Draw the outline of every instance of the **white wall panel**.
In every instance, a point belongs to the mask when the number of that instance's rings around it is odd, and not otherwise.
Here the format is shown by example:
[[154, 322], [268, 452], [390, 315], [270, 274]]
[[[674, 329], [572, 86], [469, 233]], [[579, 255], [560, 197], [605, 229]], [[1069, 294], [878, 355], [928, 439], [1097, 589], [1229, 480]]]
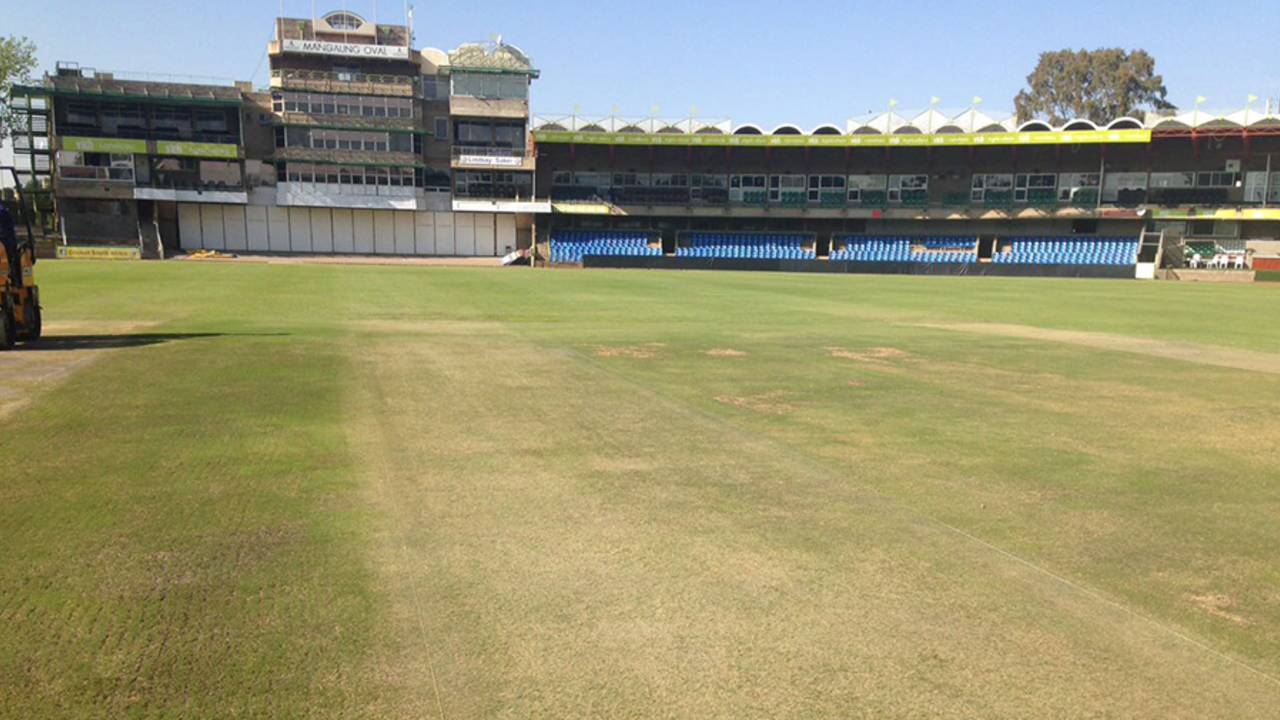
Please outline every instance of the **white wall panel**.
[[455, 251], [458, 256], [471, 256], [476, 254], [474, 213], [453, 213], [454, 223]]
[[312, 245], [312, 251], [318, 253], [332, 253], [334, 248], [333, 228], [331, 212], [328, 208], [312, 208], [310, 212], [310, 221]]
[[267, 208], [268, 212], [269, 246], [272, 252], [288, 252], [290, 248], [289, 212], [287, 208], [272, 206]]
[[516, 222], [515, 214], [496, 214], [496, 225], [495, 229], [496, 243], [496, 254], [503, 255], [515, 251], [517, 247]]
[[435, 254], [439, 256], [452, 256], [457, 254], [454, 221], [454, 213], [446, 211], [434, 213], [435, 219]]
[[312, 245], [310, 215], [310, 208], [289, 208], [290, 239], [290, 251], [295, 252], [312, 252]]
[[266, 206], [251, 205], [246, 207], [247, 249], [255, 251], [264, 251], [269, 250], [268, 212]]
[[246, 210], [245, 206], [235, 205], [224, 205], [223, 210], [223, 215], [226, 249], [230, 251], [243, 251], [248, 249], [247, 239]]
[[333, 247], [335, 253], [355, 253], [355, 241], [352, 211], [347, 209], [333, 209], [332, 214], [333, 236]]
[[493, 256], [495, 252], [495, 222], [493, 213], [477, 213], [475, 217], [475, 254], [481, 256]]
[[413, 255], [415, 251], [415, 227], [414, 212], [402, 212], [394, 212], [395, 254], [400, 255]]
[[415, 255], [435, 255], [435, 213], [427, 211], [421, 211], [414, 214], [415, 226]]
[[203, 248], [203, 237], [201, 227], [200, 206], [192, 204], [179, 204], [178, 213], [180, 244], [184, 250], [197, 250]]
[[378, 254], [393, 254], [395, 250], [395, 230], [394, 215], [392, 211], [380, 211], [374, 211], [374, 224], [375, 236], [374, 251]]
[[225, 237], [222, 207], [218, 205], [200, 205], [200, 219], [203, 236], [203, 245], [206, 249], [219, 250], [225, 250]]
[[365, 210], [354, 210], [353, 215], [355, 246], [355, 252], [361, 254], [374, 254], [374, 224], [373, 211]]

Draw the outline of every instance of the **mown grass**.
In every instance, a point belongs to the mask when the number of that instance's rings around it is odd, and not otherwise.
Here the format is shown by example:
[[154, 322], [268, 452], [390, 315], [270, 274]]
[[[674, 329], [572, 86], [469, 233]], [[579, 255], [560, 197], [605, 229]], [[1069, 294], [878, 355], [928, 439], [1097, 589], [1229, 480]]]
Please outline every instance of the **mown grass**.
[[49, 319], [141, 324], [167, 341], [98, 352], [94, 361], [6, 420], [0, 451], [9, 461], [0, 493], [0, 716], [789, 717], [1268, 717], [1280, 701], [1280, 531], [1275, 459], [1280, 453], [1280, 375], [1071, 344], [953, 330], [956, 323], [993, 322], [1237, 349], [1265, 362], [1280, 346], [1272, 318], [1280, 300], [1268, 286], [1065, 281], [629, 272], [542, 272], [312, 266], [47, 263], [40, 274]]

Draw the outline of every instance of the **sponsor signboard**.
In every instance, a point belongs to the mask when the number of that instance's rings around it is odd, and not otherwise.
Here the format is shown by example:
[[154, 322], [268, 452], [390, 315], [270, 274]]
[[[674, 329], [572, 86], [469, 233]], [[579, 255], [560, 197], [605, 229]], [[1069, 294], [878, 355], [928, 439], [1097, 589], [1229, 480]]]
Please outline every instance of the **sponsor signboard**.
[[56, 258], [61, 259], [92, 260], [141, 260], [141, 255], [140, 249], [136, 247], [108, 246], [61, 246], [56, 246]]
[[398, 60], [408, 60], [410, 56], [408, 47], [403, 46], [358, 44], [311, 40], [285, 39], [283, 45], [283, 51], [293, 53]]
[[239, 157], [239, 146], [232, 144], [221, 144], [174, 141], [156, 141], [156, 154], [189, 157], [195, 157], [229, 159], [233, 160]]
[[494, 156], [461, 154], [458, 159], [459, 163], [473, 166], [496, 167], [513, 167], [518, 168], [522, 166], [523, 158], [514, 156]]
[[67, 151], [121, 154], [147, 154], [147, 141], [141, 140], [114, 138], [96, 138], [67, 136], [62, 138], [62, 149]]
[[614, 133], [534, 130], [534, 138], [538, 143], [653, 146], [762, 147], [800, 148], [807, 147], [970, 147], [993, 146], [1150, 143], [1151, 130], [1109, 130], [1087, 131], [928, 134], [862, 135], [738, 135]]

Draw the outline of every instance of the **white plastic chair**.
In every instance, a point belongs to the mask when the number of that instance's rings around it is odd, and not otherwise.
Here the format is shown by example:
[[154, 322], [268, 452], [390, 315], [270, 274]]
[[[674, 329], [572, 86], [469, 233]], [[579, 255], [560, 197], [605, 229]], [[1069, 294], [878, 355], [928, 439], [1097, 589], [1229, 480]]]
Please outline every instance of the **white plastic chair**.
[[1199, 267], [1203, 264], [1203, 260], [1202, 256], [1198, 253], [1194, 253], [1191, 258], [1189, 263], [1189, 267], [1194, 269]]

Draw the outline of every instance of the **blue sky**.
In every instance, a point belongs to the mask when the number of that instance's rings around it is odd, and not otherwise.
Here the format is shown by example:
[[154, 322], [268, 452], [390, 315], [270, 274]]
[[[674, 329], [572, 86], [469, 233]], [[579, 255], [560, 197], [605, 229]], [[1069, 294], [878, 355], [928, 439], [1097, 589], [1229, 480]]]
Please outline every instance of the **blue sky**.
[[[416, 12], [417, 46], [451, 47], [498, 33], [530, 54], [544, 75], [533, 90], [535, 114], [569, 113], [578, 105], [584, 114], [648, 115], [655, 105], [663, 116], [686, 116], [695, 105], [699, 116], [768, 125], [794, 121], [806, 129], [882, 109], [895, 97], [903, 110], [926, 107], [931, 96], [941, 97], [943, 108], [962, 108], [977, 94], [992, 111], [1008, 109], [1041, 50], [1102, 46], [1143, 47], [1153, 53], [1175, 103], [1188, 107], [1199, 94], [1209, 98], [1204, 108], [1239, 108], [1247, 96], [1280, 97], [1280, 66], [1274, 62], [1274, 42], [1280, 27], [1280, 1], [1164, 0], [1157, 2], [1009, 2], [978, 10], [974, 3], [719, 0], [577, 1], [554, 0], [434, 2], [418, 1]], [[134, 0], [7, 0], [2, 32], [24, 34], [38, 42], [43, 69], [65, 59], [104, 69], [207, 75], [266, 82], [264, 51], [279, 0], [217, 0], [169, 2]], [[386, 23], [404, 20], [401, 0], [381, 0], [379, 18]], [[289, 16], [310, 16], [311, 0], [285, 0]], [[372, 17], [373, 0], [346, 0], [348, 9]], [[342, 0], [319, 1], [319, 13], [342, 6]]]

